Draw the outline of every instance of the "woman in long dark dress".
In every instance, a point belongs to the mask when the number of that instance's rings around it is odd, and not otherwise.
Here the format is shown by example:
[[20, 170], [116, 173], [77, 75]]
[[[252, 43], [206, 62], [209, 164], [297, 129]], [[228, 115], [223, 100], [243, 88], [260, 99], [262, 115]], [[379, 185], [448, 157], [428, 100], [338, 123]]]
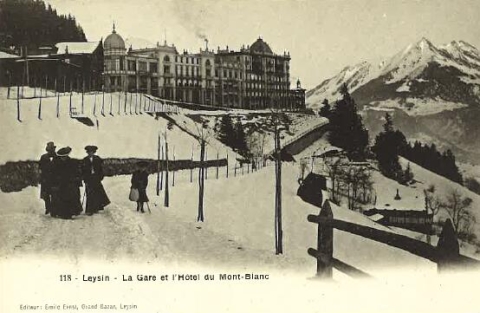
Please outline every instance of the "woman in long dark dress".
[[138, 189], [139, 193], [139, 197], [137, 201], [137, 211], [144, 213], [144, 203], [149, 201], [148, 197], [146, 193], [146, 189], [148, 185], [148, 181], [147, 162], [138, 162], [138, 168], [133, 174], [131, 180], [131, 187]]
[[52, 216], [58, 216], [65, 219], [70, 219], [74, 216], [80, 214], [82, 210], [80, 199], [80, 193], [81, 179], [78, 162], [72, 160], [69, 156], [72, 149], [69, 147], [61, 148], [57, 153], [57, 158], [53, 159], [52, 170], [52, 205], [53, 209]]
[[103, 168], [103, 160], [95, 154], [98, 148], [90, 145], [85, 147], [85, 149], [88, 155], [83, 159], [82, 168], [82, 177], [85, 184], [86, 198], [86, 209], [85, 211], [87, 215], [92, 215], [100, 210], [103, 210], [110, 202], [102, 184], [102, 181], [104, 177]]

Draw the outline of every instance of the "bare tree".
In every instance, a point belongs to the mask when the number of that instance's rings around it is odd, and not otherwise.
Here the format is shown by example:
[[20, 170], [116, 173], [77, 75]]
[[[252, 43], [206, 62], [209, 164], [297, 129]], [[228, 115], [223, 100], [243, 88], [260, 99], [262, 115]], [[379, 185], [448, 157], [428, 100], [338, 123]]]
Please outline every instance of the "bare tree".
[[300, 179], [304, 180], [303, 179], [305, 178], [305, 174], [308, 168], [309, 161], [307, 160], [309, 159], [302, 158], [300, 161]]
[[212, 135], [211, 131], [208, 128], [208, 121], [202, 121], [200, 128], [196, 123], [195, 125], [197, 133], [196, 138], [200, 145], [200, 162], [198, 179], [199, 189], [198, 213], [197, 218], [197, 222], [204, 222], [204, 201], [205, 179], [205, 157], [206, 145], [208, 144], [208, 140]]
[[473, 215], [468, 211], [472, 203], [472, 199], [467, 197], [463, 197], [460, 192], [456, 188], [447, 195], [446, 200], [442, 207], [443, 207], [451, 219], [456, 232], [459, 233], [464, 226], [472, 222]]
[[431, 184], [428, 188], [423, 190], [425, 201], [425, 209], [427, 214], [431, 213], [432, 214], [432, 218], [435, 217], [440, 210], [443, 204], [440, 198], [435, 194], [436, 190], [436, 189], [435, 185]]
[[257, 131], [252, 133], [247, 136], [247, 146], [253, 158], [257, 160], [261, 158], [264, 154], [265, 145], [266, 141], [266, 132], [261, 129]]
[[338, 205], [340, 205], [341, 201], [340, 196], [340, 191], [342, 183], [344, 161], [340, 158], [335, 159], [325, 159], [326, 168], [331, 181], [330, 197], [331, 201], [332, 201]]

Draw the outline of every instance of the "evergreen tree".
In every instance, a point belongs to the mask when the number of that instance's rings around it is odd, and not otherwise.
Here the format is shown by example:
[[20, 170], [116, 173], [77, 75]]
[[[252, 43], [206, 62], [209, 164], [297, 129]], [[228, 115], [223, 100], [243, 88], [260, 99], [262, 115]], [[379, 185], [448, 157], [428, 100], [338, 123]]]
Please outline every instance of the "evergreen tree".
[[404, 181], [404, 174], [400, 165], [398, 157], [400, 152], [407, 145], [405, 137], [400, 131], [396, 131], [394, 130], [392, 118], [390, 114], [386, 113], [385, 117], [386, 121], [384, 125], [384, 130], [376, 136], [375, 143], [372, 150], [376, 155], [380, 170], [384, 176], [400, 181]]
[[248, 148], [247, 147], [245, 134], [243, 126], [240, 120], [238, 120], [235, 125], [234, 134], [234, 147], [238, 153], [244, 156], [247, 156], [248, 152]]
[[46, 6], [44, 1], [38, 0], [2, 0], [0, 3], [0, 48], [9, 48], [11, 45], [18, 48], [26, 46], [30, 49], [34, 49], [44, 45], [51, 45], [63, 41], [74, 41], [72, 42], [87, 41], [83, 31], [72, 16], [58, 15], [56, 11], [50, 5]]
[[401, 155], [421, 166], [435, 173], [461, 184], [463, 182], [463, 178], [456, 163], [454, 155], [450, 149], [442, 153], [439, 152], [435, 144], [428, 145], [424, 145], [417, 141], [411, 146], [405, 144], [405, 148], [401, 151]]
[[221, 120], [219, 129], [217, 135], [218, 139], [223, 143], [231, 147], [235, 147], [235, 131], [233, 125], [232, 119], [231, 119], [230, 115], [224, 115]]
[[344, 84], [340, 91], [344, 97], [336, 103], [335, 107], [331, 112], [329, 117], [331, 130], [329, 139], [331, 144], [341, 148], [345, 150], [349, 158], [355, 160], [364, 160], [366, 155], [368, 143], [368, 132], [365, 128], [361, 117], [357, 112], [357, 108], [354, 100], [349, 93], [346, 85]]
[[319, 115], [328, 118], [330, 115], [331, 111], [331, 107], [329, 103], [328, 99], [324, 99], [322, 103], [323, 105], [319, 112]]

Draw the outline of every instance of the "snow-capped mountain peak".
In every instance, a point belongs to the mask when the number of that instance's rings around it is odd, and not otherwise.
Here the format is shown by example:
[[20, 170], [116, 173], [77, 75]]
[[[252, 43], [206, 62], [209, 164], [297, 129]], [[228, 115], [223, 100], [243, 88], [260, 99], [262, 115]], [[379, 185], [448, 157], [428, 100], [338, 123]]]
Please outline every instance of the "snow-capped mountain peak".
[[[361, 94], [360, 100], [367, 100], [363, 97], [370, 93], [367, 99], [379, 98], [378, 94], [372, 94], [372, 90], [380, 88], [384, 89], [380, 98], [385, 97], [385, 89], [389, 89], [388, 94], [401, 92], [405, 97], [410, 90], [410, 86], [416, 86], [420, 83], [426, 84], [430, 75], [439, 75], [441, 71], [445, 72], [441, 77], [444, 95], [439, 96], [439, 90], [436, 86], [439, 82], [429, 85], [429, 97], [440, 96], [443, 100], [453, 97], [458, 98], [457, 92], [453, 92], [449, 86], [451, 83], [447, 77], [454, 74], [456, 76], [455, 80], [467, 84], [474, 84], [474, 86], [461, 87], [462, 93], [468, 98], [472, 93], [475, 97], [480, 95], [480, 52], [473, 46], [463, 41], [453, 41], [445, 45], [437, 47], [430, 41], [424, 37], [416, 42], [408, 45], [396, 54], [377, 65], [373, 65], [368, 62], [362, 62], [354, 66], [347, 66], [337, 75], [324, 81], [314, 89], [307, 91], [307, 103], [312, 107], [318, 107], [325, 98], [331, 102], [338, 99], [340, 87], [346, 83], [351, 93]], [[435, 74], [431, 72], [435, 68]], [[371, 87], [362, 88], [367, 85]], [[366, 89], [369, 91], [361, 92]], [[468, 93], [464, 93], [471, 89]]]

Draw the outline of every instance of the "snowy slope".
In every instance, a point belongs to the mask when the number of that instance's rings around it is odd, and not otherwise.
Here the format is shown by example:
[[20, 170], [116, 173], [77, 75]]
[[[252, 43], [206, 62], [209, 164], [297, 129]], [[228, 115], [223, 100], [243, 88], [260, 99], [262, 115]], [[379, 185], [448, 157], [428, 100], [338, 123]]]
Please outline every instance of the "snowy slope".
[[[127, 94], [127, 100], [128, 104], [126, 114], [124, 109], [125, 95], [120, 93], [108, 94], [88, 94], [84, 96], [84, 116], [88, 117], [96, 124], [91, 127], [85, 125], [76, 120], [69, 117], [69, 95], [60, 95], [59, 100], [59, 118], [56, 117], [57, 98], [52, 95], [42, 99], [42, 120], [38, 119], [38, 112], [40, 99], [21, 99], [20, 106], [20, 112], [21, 123], [17, 119], [17, 101], [13, 99], [6, 99], [6, 88], [0, 88], [0, 121], [3, 135], [0, 139], [0, 144], [9, 149], [0, 155], [0, 164], [10, 161], [25, 160], [35, 160], [43, 153], [46, 142], [54, 141], [58, 148], [69, 145], [73, 148], [71, 156], [76, 158], [83, 157], [85, 153], [82, 147], [93, 144], [99, 147], [98, 153], [103, 157], [118, 157], [157, 158], [157, 149], [158, 135], [161, 134], [163, 143], [166, 130], [171, 154], [175, 149], [176, 159], [190, 159], [193, 147], [195, 160], [199, 158], [199, 145], [197, 139], [174, 126], [172, 130], [167, 130], [168, 120], [161, 118], [157, 120], [149, 114], [130, 114], [130, 102], [132, 100], [134, 113], [135, 94]], [[227, 152], [233, 160], [236, 156], [235, 152], [214, 139], [210, 139], [208, 150], [218, 151], [224, 158]], [[72, 98], [73, 106], [77, 112], [81, 112], [81, 94], [73, 93]], [[137, 102], [142, 101], [142, 108], [148, 99], [138, 94]], [[181, 119], [180, 114], [171, 113], [171, 117]], [[102, 99], [104, 103], [104, 117], [101, 113]], [[112, 108], [110, 116], [110, 103]]]

